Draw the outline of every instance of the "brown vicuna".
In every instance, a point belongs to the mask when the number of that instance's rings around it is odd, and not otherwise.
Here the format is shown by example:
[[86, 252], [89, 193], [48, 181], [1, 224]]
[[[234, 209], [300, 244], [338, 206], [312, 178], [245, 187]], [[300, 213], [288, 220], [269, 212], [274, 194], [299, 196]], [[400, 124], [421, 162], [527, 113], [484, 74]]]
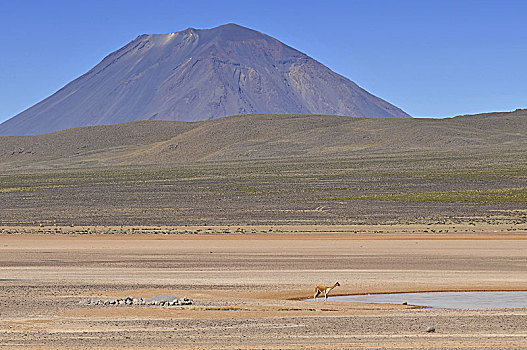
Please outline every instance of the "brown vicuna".
[[315, 301], [318, 301], [318, 296], [323, 293], [325, 298], [325, 301], [327, 301], [327, 296], [331, 290], [340, 285], [338, 281], [332, 286], [316, 286], [315, 288], [315, 292], [314, 297]]

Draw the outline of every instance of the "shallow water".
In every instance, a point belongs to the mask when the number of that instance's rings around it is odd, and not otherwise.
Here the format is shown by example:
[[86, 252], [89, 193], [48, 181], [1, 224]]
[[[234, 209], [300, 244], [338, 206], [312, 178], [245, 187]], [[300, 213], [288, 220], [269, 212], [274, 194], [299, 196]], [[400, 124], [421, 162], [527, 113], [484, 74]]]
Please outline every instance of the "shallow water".
[[[499, 292], [434, 292], [412, 293], [382, 294], [356, 295], [328, 297], [328, 301], [351, 302], [378, 303], [400, 304], [406, 301], [410, 305], [425, 306], [435, 308], [470, 309], [504, 308], [527, 307], [527, 291], [514, 291], [508, 292], [503, 291]], [[311, 301], [314, 299], [307, 299]]]

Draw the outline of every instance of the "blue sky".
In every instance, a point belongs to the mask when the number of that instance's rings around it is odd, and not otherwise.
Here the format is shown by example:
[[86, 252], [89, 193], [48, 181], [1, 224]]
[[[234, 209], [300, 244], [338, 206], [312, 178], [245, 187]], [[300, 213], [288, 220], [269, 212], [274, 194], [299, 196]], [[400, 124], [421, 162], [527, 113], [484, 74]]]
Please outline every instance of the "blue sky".
[[442, 117], [482, 112], [511, 110], [527, 107], [527, 1], [447, 1], [404, 1], [349, 0], [345, 1], [274, 0], [258, 1], [206, 1], [130, 0], [124, 1], [0, 0], [0, 123], [50, 95], [97, 64], [103, 57], [144, 33], [169, 33], [189, 28], [209, 28], [229, 22], [237, 23], [266, 33], [318, 60], [333, 70], [349, 78], [370, 92], [396, 105], [415, 117]]

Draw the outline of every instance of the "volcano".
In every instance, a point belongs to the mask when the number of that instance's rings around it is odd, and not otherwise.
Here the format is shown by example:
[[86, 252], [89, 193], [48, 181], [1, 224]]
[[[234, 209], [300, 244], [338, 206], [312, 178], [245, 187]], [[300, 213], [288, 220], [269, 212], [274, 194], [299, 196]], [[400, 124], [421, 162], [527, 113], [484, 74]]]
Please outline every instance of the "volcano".
[[83, 126], [104, 125], [139, 120], [201, 121], [224, 116], [257, 113], [338, 115], [356, 117], [410, 117], [404, 111], [369, 93], [350, 80], [334, 72], [322, 64], [303, 53], [265, 34], [234, 24], [227, 24], [215, 28], [202, 30], [191, 28], [175, 33], [165, 34], [141, 35], [120, 49], [110, 54], [92, 69], [47, 98], [10, 119], [0, 125], [0, 135], [34, 135]]

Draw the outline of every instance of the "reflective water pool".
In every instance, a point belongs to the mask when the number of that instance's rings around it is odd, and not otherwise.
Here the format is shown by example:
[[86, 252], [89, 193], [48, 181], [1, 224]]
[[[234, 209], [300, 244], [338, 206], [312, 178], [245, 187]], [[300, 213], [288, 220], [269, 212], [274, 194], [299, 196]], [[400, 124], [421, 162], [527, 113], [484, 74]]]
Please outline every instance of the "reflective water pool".
[[[378, 303], [400, 304], [406, 302], [411, 305], [425, 306], [435, 308], [470, 309], [504, 308], [523, 307], [527, 307], [527, 291], [518, 291], [508, 292], [502, 291], [500, 292], [434, 292], [412, 293], [382, 294], [356, 295], [328, 297], [328, 301], [351, 302]], [[319, 298], [319, 302], [324, 299]], [[314, 299], [307, 299], [311, 301]]]

